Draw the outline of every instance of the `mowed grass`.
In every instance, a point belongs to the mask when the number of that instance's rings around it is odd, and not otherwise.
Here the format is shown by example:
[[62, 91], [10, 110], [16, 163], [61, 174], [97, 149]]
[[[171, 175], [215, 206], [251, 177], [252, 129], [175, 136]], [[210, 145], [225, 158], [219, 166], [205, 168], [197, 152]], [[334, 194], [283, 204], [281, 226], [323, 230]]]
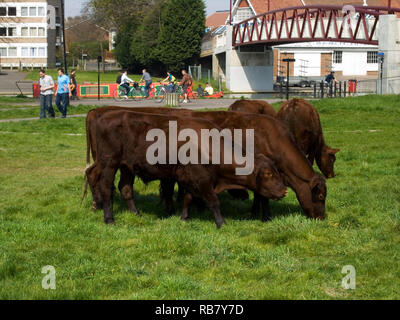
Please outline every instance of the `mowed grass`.
[[[29, 106], [21, 107], [7, 106], [3, 108], [0, 107], [0, 120], [13, 119], [22, 119], [39, 118], [40, 114], [40, 106]], [[68, 115], [86, 114], [92, 109], [97, 106], [78, 105], [78, 106], [69, 105], [68, 110]], [[53, 108], [55, 112], [56, 117], [61, 115], [56, 105], [53, 103]], [[46, 114], [47, 118], [49, 116], [47, 112]]]
[[[368, 97], [318, 101], [313, 102], [320, 112], [327, 142], [331, 146], [341, 149], [336, 166], [337, 178], [328, 181], [327, 220], [322, 222], [309, 220], [304, 216], [293, 192], [281, 202], [271, 204], [275, 220], [266, 224], [251, 219], [251, 202], [234, 201], [226, 194], [221, 196], [222, 210], [228, 224], [220, 230], [216, 229], [212, 212], [192, 209], [192, 222], [182, 223], [178, 215], [164, 220], [164, 208], [159, 203], [158, 183], [144, 184], [139, 181], [135, 182], [136, 200], [143, 216], [139, 218], [127, 212], [118, 192], [115, 201], [116, 226], [104, 226], [102, 212], [92, 213], [90, 196], [80, 205], [80, 199], [85, 163], [85, 136], [84, 119], [74, 119], [0, 124], [0, 298], [5, 299], [400, 299], [400, 132], [400, 98], [395, 96], [381, 97]], [[353, 265], [357, 271], [356, 290], [345, 291], [342, 287], [342, 267]], [[57, 290], [42, 290], [42, 268], [48, 265], [55, 266]]]

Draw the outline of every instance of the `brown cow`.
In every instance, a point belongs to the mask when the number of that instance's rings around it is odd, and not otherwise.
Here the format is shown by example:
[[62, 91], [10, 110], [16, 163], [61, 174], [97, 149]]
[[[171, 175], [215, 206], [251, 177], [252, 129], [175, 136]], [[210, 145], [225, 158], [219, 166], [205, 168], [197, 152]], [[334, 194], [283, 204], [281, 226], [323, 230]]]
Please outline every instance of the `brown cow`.
[[322, 173], [329, 179], [335, 177], [334, 166], [336, 159], [336, 155], [340, 150], [331, 148], [325, 144], [320, 118], [317, 110], [308, 102], [302, 99], [295, 99], [284, 103], [278, 113], [277, 118], [284, 122], [286, 124], [293, 135], [296, 142], [300, 149], [307, 155], [312, 166], [315, 160]]
[[[303, 209], [310, 218], [324, 218], [325, 212], [325, 205], [326, 191], [325, 180], [314, 172], [311, 166], [305, 157], [293, 143], [291, 135], [285, 127], [279, 121], [267, 116], [247, 115], [242, 115], [232, 112], [195, 112], [187, 110], [179, 110], [186, 116], [205, 118], [222, 127], [229, 125], [235, 128], [234, 122], [239, 120], [242, 126], [238, 128], [258, 128], [256, 131], [256, 144], [260, 153], [265, 155], [276, 163], [280, 172], [286, 176], [287, 183], [296, 193], [299, 201]], [[171, 110], [162, 108], [158, 109], [152, 108], [146, 109], [145, 112], [161, 112], [164, 110]], [[125, 187], [130, 190], [133, 198], [133, 193], [132, 186]], [[249, 126], [246, 126], [244, 119], [249, 119]], [[255, 202], [255, 206], [260, 205]]]
[[259, 114], [268, 115], [274, 117], [276, 116], [276, 113], [274, 109], [270, 104], [265, 101], [261, 100], [239, 100], [237, 101], [231, 105], [228, 111], [234, 111], [244, 113], [248, 113]]
[[[151, 129], [160, 130], [166, 134], [166, 141], [169, 141], [169, 121], [176, 121], [179, 132], [186, 129], [194, 130], [200, 137], [202, 130], [220, 129], [207, 120], [146, 114], [122, 111], [110, 111], [99, 117], [96, 131], [97, 151], [97, 158], [95, 163], [86, 171], [89, 184], [95, 199], [101, 198], [104, 210], [104, 221], [109, 224], [114, 222], [112, 210], [112, 192], [116, 171], [123, 166], [146, 182], [157, 180], [171, 180], [180, 182], [190, 193], [200, 195], [214, 213], [218, 229], [225, 223], [220, 213], [219, 202], [216, 193], [229, 189], [249, 189], [257, 192], [264, 196], [279, 199], [286, 195], [286, 189], [279, 174], [270, 169], [271, 162], [262, 155], [256, 155], [254, 169], [250, 175], [244, 176], [237, 175], [235, 170], [241, 167], [237, 164], [226, 165], [172, 164], [150, 164], [145, 152], [153, 145], [147, 139], [147, 135]], [[178, 142], [178, 150], [184, 143]], [[223, 159], [225, 153], [221, 152], [219, 156]], [[198, 155], [202, 151], [197, 147]], [[223, 137], [219, 141], [222, 145]], [[172, 155], [168, 154], [168, 158]]]

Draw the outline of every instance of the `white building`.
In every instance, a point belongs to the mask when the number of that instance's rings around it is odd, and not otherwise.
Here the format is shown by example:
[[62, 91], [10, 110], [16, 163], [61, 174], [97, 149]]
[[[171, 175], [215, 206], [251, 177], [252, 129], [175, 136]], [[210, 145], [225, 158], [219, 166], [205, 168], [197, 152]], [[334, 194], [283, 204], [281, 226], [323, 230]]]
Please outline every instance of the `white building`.
[[54, 67], [56, 63], [56, 53], [57, 49], [61, 44], [60, 11], [60, 0], [38, 0], [30, 2], [24, 1], [9, 1], [0, 2], [0, 62], [2, 68], [13, 68], [28, 67], [33, 68]]

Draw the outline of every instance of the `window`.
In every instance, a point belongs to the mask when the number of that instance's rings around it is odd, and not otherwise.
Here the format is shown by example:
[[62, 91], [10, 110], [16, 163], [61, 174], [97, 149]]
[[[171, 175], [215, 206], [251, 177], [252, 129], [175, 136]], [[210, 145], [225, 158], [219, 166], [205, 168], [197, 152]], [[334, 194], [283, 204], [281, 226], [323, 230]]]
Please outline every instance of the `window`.
[[7, 8], [5, 7], [0, 7], [0, 16], [6, 16], [7, 14]]
[[38, 28], [38, 36], [40, 37], [44, 37], [45, 35], [45, 28]]
[[26, 27], [22, 27], [21, 30], [21, 36], [24, 37], [25, 37], [29, 36], [29, 32], [27, 31], [30, 30]]
[[46, 55], [46, 48], [42, 48], [44, 47], [40, 48], [39, 49], [38, 53], [39, 57], [45, 57]]
[[15, 27], [12, 27], [8, 28], [8, 35], [9, 37], [13, 37], [17, 36], [17, 29]]
[[37, 56], [37, 48], [32, 47], [31, 49], [30, 47], [30, 56], [33, 57]]
[[28, 15], [28, 7], [22, 7], [21, 10], [21, 16], [23, 17], [27, 17]]
[[15, 47], [10, 47], [8, 50], [8, 56], [11, 57], [16, 57], [17, 55], [17, 48]]
[[29, 16], [33, 17], [38, 15], [35, 13], [37, 12], [37, 8], [35, 7], [30, 7], [29, 10]]
[[376, 51], [371, 51], [367, 52], [367, 63], [370, 64], [377, 64], [378, 62], [378, 52]]
[[37, 28], [30, 28], [30, 36], [32, 37], [36, 37], [38, 36], [38, 32]]
[[0, 37], [6, 37], [7, 35], [7, 28], [1, 27], [0, 28]]
[[0, 48], [0, 56], [2, 57], [6, 57], [7, 55], [7, 48]]
[[337, 64], [341, 64], [343, 61], [343, 52], [341, 51], [334, 51], [333, 59], [333, 63]]
[[244, 20], [246, 20], [252, 17], [253, 16], [253, 12], [252, 12], [251, 8], [238, 8], [235, 19], [237, 21], [235, 22], [240, 22]]
[[8, 7], [8, 16], [16, 16], [17, 14], [17, 12], [16, 7]]
[[45, 11], [44, 7], [38, 7], [38, 16], [42, 17], [45, 16]]
[[29, 52], [28, 48], [24, 47], [21, 49], [22, 57], [27, 57], [29, 56]]

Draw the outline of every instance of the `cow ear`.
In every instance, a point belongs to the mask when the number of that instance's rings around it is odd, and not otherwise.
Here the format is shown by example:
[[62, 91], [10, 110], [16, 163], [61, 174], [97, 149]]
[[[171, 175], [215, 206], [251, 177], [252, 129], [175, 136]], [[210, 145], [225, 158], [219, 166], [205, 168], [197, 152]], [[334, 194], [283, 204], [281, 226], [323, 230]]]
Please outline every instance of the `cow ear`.
[[329, 149], [328, 153], [331, 155], [336, 155], [339, 151], [340, 153], [340, 149]]

